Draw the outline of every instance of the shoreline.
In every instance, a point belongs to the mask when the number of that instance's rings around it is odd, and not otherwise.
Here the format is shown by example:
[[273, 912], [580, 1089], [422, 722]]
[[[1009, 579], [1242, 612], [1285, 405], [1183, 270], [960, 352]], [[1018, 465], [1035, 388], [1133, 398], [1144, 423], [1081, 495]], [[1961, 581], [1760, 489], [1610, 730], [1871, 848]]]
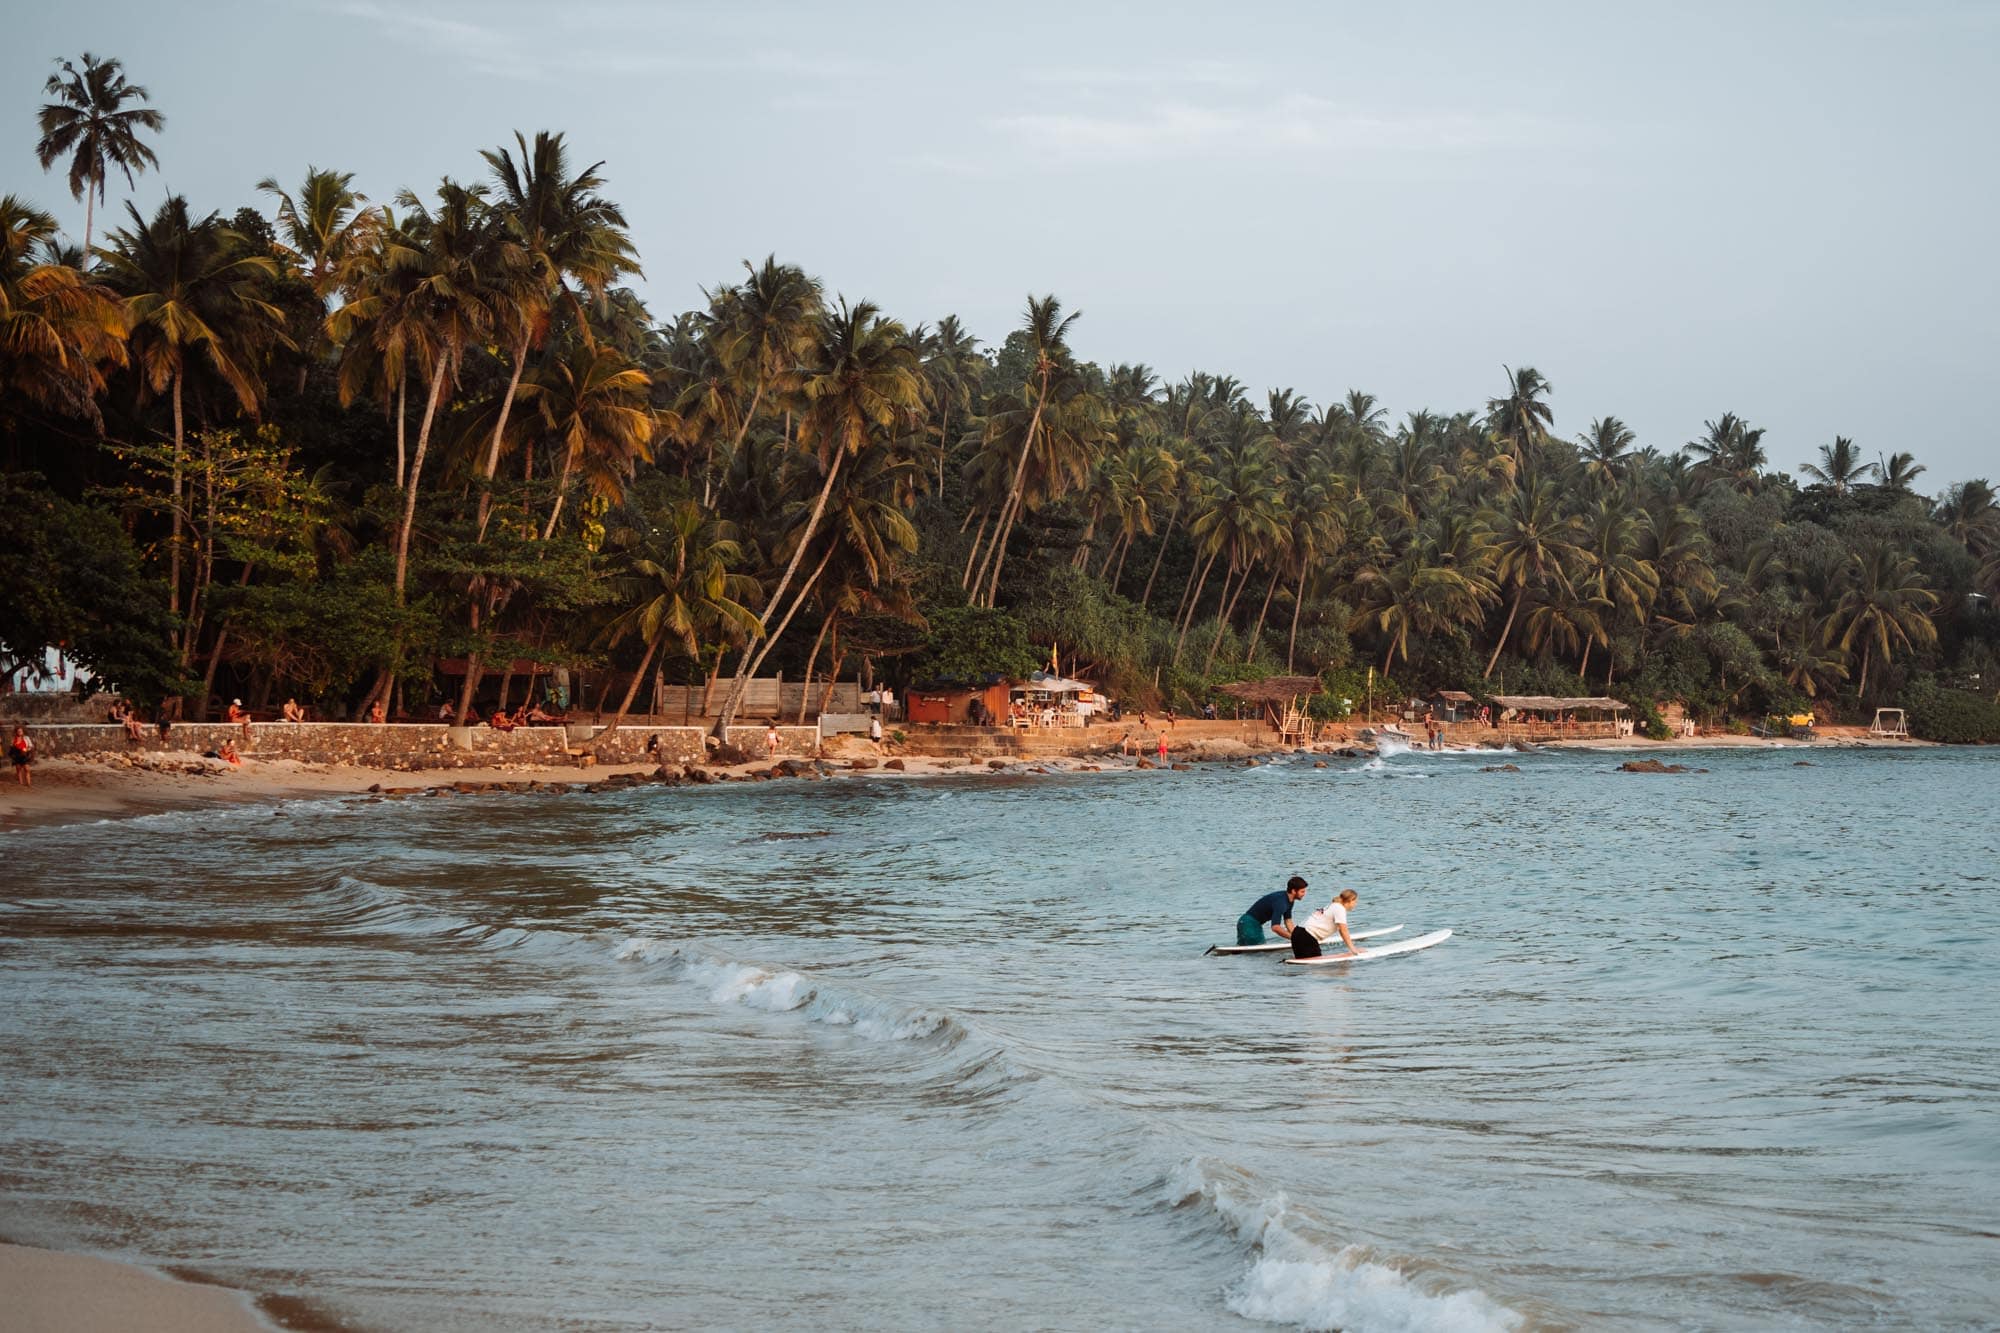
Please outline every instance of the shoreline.
[[87, 1254], [0, 1242], [0, 1288], [7, 1296], [0, 1308], [0, 1333], [126, 1333], [137, 1328], [156, 1333], [275, 1333], [283, 1327], [262, 1314], [254, 1294], [225, 1285], [187, 1281], [149, 1266]]
[[[1259, 746], [1236, 741], [1194, 741], [1171, 749], [1164, 766], [1150, 753], [1134, 758], [1119, 753], [999, 758], [942, 756], [836, 737], [817, 759], [780, 758], [729, 766], [614, 764], [590, 768], [528, 764], [418, 770], [246, 758], [238, 768], [191, 754], [159, 757], [166, 762], [149, 767], [80, 757], [46, 759], [34, 765], [35, 786], [0, 788], [0, 832], [249, 804], [272, 804], [374, 795], [390, 800], [430, 794], [473, 794], [486, 790], [603, 790], [660, 782], [676, 785], [784, 779], [854, 777], [1020, 776], [1074, 772], [1121, 772], [1196, 764], [1241, 766], [1295, 753], [1323, 759], [1373, 752], [1367, 743], [1329, 744], [1283, 749], [1275, 743]], [[1937, 743], [1918, 740], [1885, 740], [1842, 732], [1808, 740], [1719, 735], [1649, 740], [1642, 737], [1591, 737], [1543, 742], [1527, 749], [1449, 744], [1436, 752], [1413, 747], [1412, 753], [1501, 754], [1538, 750], [1653, 754], [1721, 750], [1929, 749]]]

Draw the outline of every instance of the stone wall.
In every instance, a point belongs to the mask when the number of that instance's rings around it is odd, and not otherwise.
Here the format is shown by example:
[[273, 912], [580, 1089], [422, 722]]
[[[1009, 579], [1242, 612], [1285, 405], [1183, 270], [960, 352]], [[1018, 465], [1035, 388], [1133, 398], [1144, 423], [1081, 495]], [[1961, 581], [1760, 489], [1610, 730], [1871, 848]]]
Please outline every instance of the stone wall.
[[[585, 753], [604, 765], [655, 762], [647, 741], [658, 736], [657, 761], [683, 764], [704, 762], [706, 729], [699, 727], [623, 727], [612, 733], [590, 726], [525, 726], [506, 733], [482, 726], [462, 728], [434, 724], [280, 723], [225, 724], [176, 724], [165, 740], [149, 725], [138, 742], [129, 741], [121, 725], [30, 725], [39, 758], [114, 753], [209, 752], [230, 741], [244, 757], [408, 770], [464, 768], [506, 764], [570, 765]], [[813, 757], [818, 751], [817, 727], [780, 727], [779, 757]], [[767, 751], [765, 727], [734, 727], [730, 742], [761, 759]]]

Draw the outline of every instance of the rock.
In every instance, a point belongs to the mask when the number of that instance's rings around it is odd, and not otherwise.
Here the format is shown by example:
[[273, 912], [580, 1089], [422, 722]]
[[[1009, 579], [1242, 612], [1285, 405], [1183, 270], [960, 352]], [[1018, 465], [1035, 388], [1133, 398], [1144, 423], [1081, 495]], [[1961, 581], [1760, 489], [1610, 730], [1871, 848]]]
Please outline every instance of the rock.
[[987, 761], [987, 767], [992, 770], [997, 771], [1006, 769], [1008, 766], [1008, 761], [996, 758]]
[[717, 781], [717, 775], [706, 768], [694, 765], [688, 765], [684, 770], [684, 776], [687, 780], [700, 785], [709, 785]]
[[1078, 771], [1089, 772], [1097, 772], [1102, 771], [1101, 766], [1093, 764], [1086, 764], [1080, 766]]
[[883, 766], [886, 770], [902, 772], [906, 770], [906, 765], [904, 760], [900, 758], [893, 758], [886, 761]]
[[1260, 761], [1254, 758], [1249, 758], [1244, 761], [1244, 768], [1253, 768], [1259, 766]]
[[1619, 771], [1633, 773], [1676, 774], [1689, 772], [1684, 766], [1665, 764], [1655, 759], [1630, 760], [1620, 765]]
[[1170, 764], [1171, 771], [1184, 772], [1191, 770], [1191, 765], [1183, 762], [1179, 762]]
[[382, 784], [378, 783], [370, 786], [367, 791], [372, 794], [380, 794], [383, 790]]
[[1329, 766], [1325, 760], [1314, 761], [1313, 768], [1318, 769], [1325, 769]]
[[1506, 772], [1517, 773], [1521, 771], [1518, 766], [1511, 763], [1485, 766], [1479, 771], [1489, 773], [1499, 773]]
[[1135, 767], [1142, 770], [1150, 770], [1156, 768], [1153, 762], [1143, 758], [1137, 760]]
[[1794, 761], [1793, 767], [1812, 767], [1816, 765], [1810, 761]]
[[879, 766], [878, 761], [870, 758], [857, 758], [849, 761], [848, 768], [854, 771], [862, 771], [873, 770]]

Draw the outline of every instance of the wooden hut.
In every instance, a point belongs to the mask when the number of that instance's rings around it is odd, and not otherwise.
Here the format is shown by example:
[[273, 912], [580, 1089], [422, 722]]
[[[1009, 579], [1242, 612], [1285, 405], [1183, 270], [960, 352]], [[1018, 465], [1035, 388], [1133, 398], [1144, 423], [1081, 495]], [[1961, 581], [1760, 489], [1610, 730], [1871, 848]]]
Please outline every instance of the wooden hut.
[[1605, 697], [1513, 696], [1494, 695], [1492, 702], [1499, 712], [1495, 722], [1499, 738], [1543, 741], [1590, 737], [1619, 737], [1632, 735], [1632, 723], [1624, 717], [1631, 707], [1621, 700]]
[[1277, 676], [1258, 681], [1233, 682], [1218, 687], [1221, 693], [1259, 706], [1267, 723], [1279, 732], [1281, 744], [1304, 744], [1311, 739], [1312, 725], [1304, 704], [1319, 688], [1318, 678], [1311, 676]]

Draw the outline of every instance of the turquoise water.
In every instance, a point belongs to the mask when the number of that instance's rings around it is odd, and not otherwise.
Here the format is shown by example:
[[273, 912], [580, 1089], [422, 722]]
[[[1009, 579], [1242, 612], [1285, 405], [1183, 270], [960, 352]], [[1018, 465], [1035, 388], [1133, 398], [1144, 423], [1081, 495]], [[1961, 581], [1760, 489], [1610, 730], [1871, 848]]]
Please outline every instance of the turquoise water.
[[[303, 1295], [356, 1326], [408, 1329], [721, 1327], [1328, 1328], [1352, 1329], [1993, 1327], [2000, 1304], [2000, 945], [1995, 944], [1999, 754], [1958, 751], [1697, 753], [1706, 774], [1627, 776], [1608, 755], [1509, 755], [1521, 773], [1481, 773], [1490, 755], [1160, 773], [802, 783], [239, 808], [7, 835], [0, 909], [0, 1234], [185, 1264], [253, 1289]], [[1316, 969], [1202, 956], [1249, 902], [1293, 873], [1361, 892], [1354, 925], [1455, 930], [1444, 946], [1391, 961]]]

